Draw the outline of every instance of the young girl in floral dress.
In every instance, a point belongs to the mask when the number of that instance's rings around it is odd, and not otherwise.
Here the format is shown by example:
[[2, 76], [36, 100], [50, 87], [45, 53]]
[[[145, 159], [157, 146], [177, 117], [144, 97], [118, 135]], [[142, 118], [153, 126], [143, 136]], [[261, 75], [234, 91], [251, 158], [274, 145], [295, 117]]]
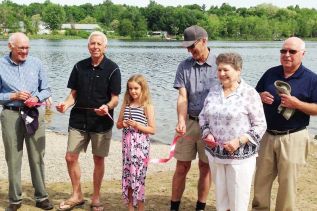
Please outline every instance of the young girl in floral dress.
[[153, 104], [151, 104], [149, 88], [145, 78], [141, 75], [133, 75], [127, 82], [127, 87], [120, 113], [118, 118], [117, 125], [118, 130], [123, 128], [122, 137], [123, 170], [122, 177], [122, 195], [124, 200], [128, 205], [129, 211], [133, 211], [136, 206], [139, 211], [144, 210], [144, 202], [145, 180], [149, 157], [150, 145], [149, 135], [155, 133], [155, 125]]

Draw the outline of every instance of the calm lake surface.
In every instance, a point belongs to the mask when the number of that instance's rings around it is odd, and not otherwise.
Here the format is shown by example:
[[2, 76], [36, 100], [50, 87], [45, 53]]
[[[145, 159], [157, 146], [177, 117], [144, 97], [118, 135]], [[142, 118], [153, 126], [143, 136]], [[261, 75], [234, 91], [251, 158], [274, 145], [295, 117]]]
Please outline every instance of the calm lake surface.
[[[156, 135], [152, 136], [153, 139], [168, 144], [172, 141], [177, 118], [176, 111], [176, 103], [178, 91], [173, 88], [173, 84], [176, 71], [179, 62], [191, 55], [185, 49], [180, 47], [181, 42], [135, 42], [114, 40], [110, 40], [107, 56], [119, 65], [122, 75], [122, 93], [119, 104], [115, 111], [115, 121], [121, 106], [123, 93], [125, 92], [127, 79], [133, 74], [140, 73], [146, 77], [149, 83], [155, 110], [157, 129]], [[50, 84], [52, 91], [54, 103], [63, 101], [68, 94], [70, 90], [66, 87], [70, 73], [75, 63], [82, 59], [89, 57], [87, 46], [87, 40], [70, 40], [62, 41], [32, 40], [31, 43], [30, 55], [38, 57], [42, 60], [47, 69]], [[209, 45], [214, 53], [218, 54], [222, 52], [233, 51], [240, 53], [244, 60], [242, 76], [250, 85], [255, 86], [262, 74], [269, 68], [273, 66], [279, 65], [279, 52], [282, 42], [230, 42], [210, 41]], [[54, 131], [61, 132], [66, 134], [68, 125], [69, 111], [65, 114], [60, 114], [54, 108], [47, 114], [47, 128]], [[307, 51], [303, 62], [305, 66], [317, 72], [317, 42], [306, 42]], [[315, 116], [311, 121], [309, 128], [312, 134], [317, 134], [317, 119]], [[0, 55], [8, 54], [7, 41], [0, 41]], [[119, 141], [122, 132], [114, 128], [114, 139]]]

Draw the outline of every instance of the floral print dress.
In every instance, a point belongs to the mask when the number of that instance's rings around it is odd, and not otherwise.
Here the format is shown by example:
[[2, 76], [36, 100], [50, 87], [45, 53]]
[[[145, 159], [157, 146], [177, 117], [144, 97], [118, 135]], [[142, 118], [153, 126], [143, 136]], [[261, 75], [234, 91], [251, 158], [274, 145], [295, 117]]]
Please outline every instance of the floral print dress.
[[[137, 206], [137, 201], [144, 201], [145, 185], [146, 174], [148, 163], [149, 158], [150, 144], [149, 135], [137, 130], [136, 130], [131, 127], [123, 128], [122, 141], [122, 157], [123, 161], [122, 184], [122, 192], [123, 200], [127, 203], [129, 202], [128, 195], [128, 189], [131, 188], [132, 190], [133, 206]], [[147, 119], [145, 115], [143, 107], [134, 108], [127, 105], [124, 112], [124, 120], [131, 119], [136, 121], [140, 124], [147, 125]]]

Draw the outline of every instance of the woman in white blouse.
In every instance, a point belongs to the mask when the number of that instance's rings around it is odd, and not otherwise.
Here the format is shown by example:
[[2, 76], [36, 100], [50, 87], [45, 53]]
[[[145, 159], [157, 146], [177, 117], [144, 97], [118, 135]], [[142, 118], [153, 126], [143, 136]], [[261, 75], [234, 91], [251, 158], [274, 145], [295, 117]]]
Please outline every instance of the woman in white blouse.
[[216, 190], [216, 207], [218, 211], [247, 211], [249, 202], [251, 185], [256, 163], [256, 159], [260, 141], [266, 129], [266, 122], [262, 104], [260, 97], [256, 90], [240, 78], [242, 67], [242, 59], [240, 55], [236, 53], [225, 53], [218, 56], [216, 62], [218, 66], [218, 71], [217, 73], [220, 84], [212, 87], [204, 103], [204, 107], [199, 116], [199, 122], [202, 133], [202, 137], [206, 144], [205, 152], [208, 157], [211, 170]]

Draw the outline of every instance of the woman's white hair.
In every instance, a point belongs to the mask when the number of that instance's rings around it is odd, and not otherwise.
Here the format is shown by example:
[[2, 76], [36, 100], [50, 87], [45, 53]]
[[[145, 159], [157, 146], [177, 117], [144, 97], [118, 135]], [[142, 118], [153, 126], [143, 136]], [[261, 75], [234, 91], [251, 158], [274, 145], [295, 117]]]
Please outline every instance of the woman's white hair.
[[107, 39], [106, 35], [102, 32], [99, 31], [95, 31], [93, 32], [89, 35], [88, 42], [88, 44], [93, 36], [101, 36], [104, 40], [105, 47], [107, 44]]

